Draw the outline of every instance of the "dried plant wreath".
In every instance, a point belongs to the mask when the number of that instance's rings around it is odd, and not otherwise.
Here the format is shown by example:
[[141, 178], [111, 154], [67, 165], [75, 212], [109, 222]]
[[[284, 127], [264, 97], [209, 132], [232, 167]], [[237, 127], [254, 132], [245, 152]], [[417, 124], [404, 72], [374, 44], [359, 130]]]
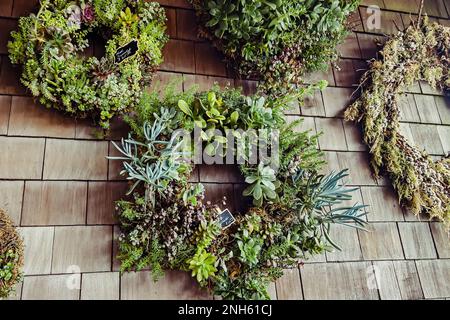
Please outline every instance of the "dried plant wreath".
[[23, 265], [23, 244], [22, 240], [8, 215], [0, 208], [0, 298], [5, 298], [9, 296], [17, 283], [21, 281], [22, 276], [21, 269]]
[[[23, 65], [21, 81], [44, 106], [64, 111], [78, 118], [90, 117], [104, 129], [108, 129], [110, 120], [114, 116], [132, 109], [139, 101], [143, 88], [148, 85], [162, 59], [162, 48], [167, 39], [165, 32], [165, 10], [155, 2], [145, 2], [141, 0], [41, 0], [39, 13], [20, 18], [18, 31], [12, 31], [12, 40], [8, 45], [11, 62]], [[84, 54], [89, 45], [88, 36], [96, 32], [106, 40], [105, 54], [102, 58], [90, 57]]]
[[[150, 266], [154, 280], [162, 277], [164, 269], [188, 270], [201, 286], [207, 287], [215, 294], [227, 299], [268, 299], [267, 285], [281, 276], [284, 268], [296, 268], [303, 260], [337, 246], [330, 237], [330, 229], [335, 223], [357, 228], [364, 228], [366, 213], [362, 205], [347, 206], [342, 202], [351, 200], [352, 189], [344, 186], [343, 180], [347, 175], [346, 171], [324, 175], [319, 173], [323, 164], [322, 153], [316, 149], [317, 136], [293, 130], [299, 122], [287, 124], [282, 114], [288, 102], [257, 96], [244, 97], [237, 89], [213, 90], [199, 93], [191, 92], [177, 93], [168, 89], [163, 99], [157, 93], [145, 95], [135, 112], [126, 119], [132, 129], [128, 138], [116, 146], [121, 155], [110, 158], [123, 161], [123, 174], [130, 182], [129, 196], [117, 203], [119, 222], [121, 233], [119, 239], [119, 257], [122, 271], [139, 270]], [[247, 186], [242, 195], [254, 200], [247, 212], [232, 212], [223, 209], [226, 203], [207, 203], [205, 189], [201, 183], [192, 183], [189, 178], [195, 163], [183, 161], [185, 155], [193, 152], [198, 145], [201, 153], [215, 156], [218, 161], [224, 157], [223, 150], [232, 150], [236, 158], [239, 153], [235, 148], [243, 142], [245, 150], [251, 150], [251, 144], [244, 133], [251, 135], [251, 129], [279, 137], [278, 170], [274, 170], [266, 157], [260, 157], [252, 164], [246, 161], [239, 166]], [[187, 144], [176, 139], [173, 133], [183, 129], [191, 133], [195, 126], [201, 131], [199, 135]], [[226, 130], [231, 130], [236, 141], [232, 143], [224, 137]], [[270, 143], [271, 153], [275, 149]]]
[[392, 37], [385, 45], [380, 54], [380, 59], [372, 61], [370, 68], [365, 74], [361, 82], [362, 96], [350, 106], [345, 113], [346, 119], [362, 123], [364, 141], [368, 144], [371, 155], [371, 164], [377, 177], [381, 171], [385, 171], [391, 180], [401, 202], [411, 209], [414, 214], [426, 213], [432, 218], [437, 218], [443, 221], [448, 229], [450, 225], [450, 159], [448, 155], [441, 160], [435, 161], [426, 153], [410, 143], [400, 131], [399, 126], [399, 119], [400, 113], [398, 101], [400, 95], [404, 89], [412, 85], [418, 80], [427, 81], [431, 86], [448, 92], [450, 84], [449, 72], [450, 62], [450, 28], [436, 23], [429, 23], [427, 17], [410, 26], [404, 31]]

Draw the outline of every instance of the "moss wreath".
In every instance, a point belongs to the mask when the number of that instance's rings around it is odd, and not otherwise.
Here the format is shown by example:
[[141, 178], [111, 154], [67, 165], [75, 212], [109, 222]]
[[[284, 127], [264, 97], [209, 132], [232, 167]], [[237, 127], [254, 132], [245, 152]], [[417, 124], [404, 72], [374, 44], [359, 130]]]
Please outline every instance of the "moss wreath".
[[398, 105], [398, 98], [404, 89], [414, 84], [418, 80], [425, 80], [433, 87], [448, 91], [450, 84], [449, 72], [450, 62], [450, 28], [434, 23], [429, 23], [426, 17], [423, 22], [419, 21], [391, 38], [380, 53], [380, 59], [372, 61], [369, 71], [365, 73], [361, 82], [362, 94], [345, 112], [346, 119], [356, 121], [362, 124], [364, 140], [369, 147], [371, 155], [371, 164], [377, 177], [382, 169], [387, 173], [401, 201], [416, 214], [426, 213], [432, 218], [437, 218], [443, 221], [446, 227], [450, 228], [450, 160], [448, 156], [435, 161], [425, 152], [410, 144], [399, 129], [399, 121], [400, 111]]
[[[113, 116], [130, 110], [139, 100], [143, 89], [151, 80], [156, 68], [162, 61], [162, 48], [167, 39], [165, 33], [165, 13], [158, 3], [139, 0], [41, 0], [39, 12], [19, 19], [19, 30], [11, 32], [13, 40], [8, 43], [10, 58], [13, 64], [23, 64], [22, 82], [40, 102], [47, 107], [62, 110], [79, 118], [90, 116], [104, 129], [108, 129], [110, 120]], [[89, 46], [88, 35], [97, 30], [106, 40], [105, 56], [100, 59], [86, 56], [83, 51]]]
[[15, 285], [21, 280], [22, 276], [21, 269], [23, 265], [23, 242], [12, 222], [9, 216], [0, 208], [0, 298], [7, 298], [13, 290]]
[[[300, 122], [286, 123], [283, 114], [289, 99], [274, 100], [258, 96], [245, 97], [236, 89], [219, 90], [215, 88], [207, 92], [196, 93], [192, 91], [177, 94], [170, 86], [163, 99], [158, 93], [145, 95], [133, 114], [126, 118], [132, 129], [127, 139], [122, 139], [121, 145], [115, 144], [121, 155], [110, 159], [123, 161], [123, 173], [132, 183], [127, 198], [116, 203], [121, 231], [119, 239], [119, 257], [122, 271], [140, 270], [150, 266], [155, 280], [161, 277], [166, 269], [190, 271], [200, 285], [208, 287], [213, 293], [227, 299], [269, 299], [267, 285], [281, 276], [284, 268], [294, 268], [310, 256], [338, 247], [330, 237], [330, 226], [336, 223], [363, 229], [365, 212], [362, 205], [337, 206], [351, 199], [352, 189], [345, 187], [341, 180], [347, 175], [345, 171], [324, 176], [318, 173], [323, 164], [322, 155], [316, 148], [317, 136], [293, 130]], [[247, 212], [235, 213], [217, 208], [226, 205], [226, 199], [219, 205], [205, 202], [205, 190], [202, 184], [188, 181], [194, 165], [184, 160], [186, 153], [190, 154], [197, 142], [185, 143], [172, 133], [181, 128], [191, 132], [195, 125], [202, 129], [198, 140], [206, 155], [223, 157], [222, 149], [236, 147], [218, 133], [228, 130], [264, 129], [267, 137], [279, 136], [279, 159], [277, 172], [269, 165], [268, 158], [260, 157], [257, 164], [239, 164], [247, 186], [242, 195], [253, 199], [253, 204]], [[252, 147], [243, 134], [236, 131], [233, 135], [248, 151]]]

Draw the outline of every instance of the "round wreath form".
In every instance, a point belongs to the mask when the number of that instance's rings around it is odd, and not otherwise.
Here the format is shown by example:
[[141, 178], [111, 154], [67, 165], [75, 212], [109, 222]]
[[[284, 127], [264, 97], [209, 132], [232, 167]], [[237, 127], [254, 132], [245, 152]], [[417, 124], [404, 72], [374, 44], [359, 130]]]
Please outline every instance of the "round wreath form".
[[336, 46], [346, 38], [348, 25], [347, 18], [353, 11], [357, 10], [360, 0], [312, 0], [308, 1], [296, 0], [249, 1], [221, 0], [189, 0], [195, 9], [199, 22], [199, 34], [213, 43], [216, 48], [222, 52], [237, 72], [246, 77], [254, 77], [262, 80], [259, 84], [259, 89], [263, 92], [277, 97], [289, 93], [295, 92], [297, 87], [306, 86], [304, 75], [318, 70], [325, 70], [329, 67], [330, 61], [335, 61], [338, 57]]
[[412, 25], [403, 32], [396, 35], [387, 42], [380, 54], [381, 59], [372, 61], [370, 70], [364, 75], [361, 83], [362, 91], [361, 97], [348, 108], [345, 113], [346, 119], [362, 123], [364, 140], [369, 147], [372, 156], [371, 163], [377, 177], [382, 169], [388, 174], [398, 194], [400, 200], [416, 214], [426, 213], [432, 218], [437, 218], [443, 221], [446, 227], [450, 228], [450, 160], [448, 156], [435, 161], [425, 152], [410, 144], [399, 129], [399, 121], [400, 111], [398, 105], [398, 98], [404, 89], [414, 84], [418, 80], [425, 80], [433, 87], [448, 91], [450, 84], [449, 72], [450, 62], [450, 28], [434, 23], [430, 23], [426, 17], [423, 24]]
[[[45, 107], [62, 110], [79, 118], [91, 117], [105, 129], [109, 129], [109, 121], [113, 116], [130, 110], [138, 103], [143, 89], [150, 81], [162, 59], [161, 49], [167, 40], [165, 33], [165, 13], [158, 3], [139, 0], [42, 0], [39, 12], [26, 17], [21, 17], [19, 21], [19, 30], [12, 32], [12, 40], [8, 45], [11, 62], [17, 64], [23, 64], [22, 82]], [[99, 32], [106, 41], [105, 55], [100, 60], [96, 57], [87, 57], [84, 53], [89, 44], [88, 37], [92, 32]]]
[[[189, 270], [201, 286], [206, 286], [215, 294], [227, 299], [268, 299], [267, 286], [283, 274], [283, 268], [297, 267], [302, 260], [337, 246], [330, 238], [330, 226], [335, 223], [363, 229], [365, 212], [362, 205], [332, 208], [345, 200], [350, 200], [353, 189], [346, 188], [341, 180], [347, 175], [345, 171], [324, 176], [318, 173], [323, 163], [321, 152], [316, 149], [317, 136], [310, 136], [308, 132], [299, 132], [294, 129], [300, 122], [286, 124], [283, 115], [287, 100], [271, 100], [259, 96], [245, 97], [237, 90], [215, 88], [208, 92], [196, 93], [192, 91], [179, 94], [168, 88], [164, 99], [160, 99], [158, 94], [145, 95], [132, 116], [126, 118], [132, 129], [129, 137], [116, 147], [122, 156], [110, 158], [123, 161], [124, 168], [122, 172], [132, 183], [128, 198], [117, 203], [121, 234], [119, 238], [119, 257], [122, 271], [139, 270], [150, 266], [155, 280], [161, 277], [164, 269]], [[205, 201], [204, 185], [189, 182], [189, 177], [195, 165], [186, 161], [197, 143], [204, 148], [204, 154], [221, 157], [230, 147], [236, 155], [237, 148], [218, 133], [232, 129], [238, 143], [251, 150], [250, 142], [238, 130], [262, 129], [267, 137], [279, 137], [279, 151], [278, 172], [262, 156], [257, 164], [244, 163], [239, 165], [247, 186], [243, 194], [253, 199], [253, 204], [246, 213], [233, 213], [235, 221], [224, 226], [221, 215], [227, 200], [218, 206]], [[199, 140], [187, 142], [174, 133], [182, 129], [190, 132], [196, 126], [202, 129]], [[248, 159], [249, 151], [243, 158]]]
[[14, 289], [14, 286], [21, 281], [22, 277], [21, 269], [23, 265], [23, 257], [24, 247], [23, 242], [12, 222], [9, 216], [0, 208], [0, 298], [7, 298]]

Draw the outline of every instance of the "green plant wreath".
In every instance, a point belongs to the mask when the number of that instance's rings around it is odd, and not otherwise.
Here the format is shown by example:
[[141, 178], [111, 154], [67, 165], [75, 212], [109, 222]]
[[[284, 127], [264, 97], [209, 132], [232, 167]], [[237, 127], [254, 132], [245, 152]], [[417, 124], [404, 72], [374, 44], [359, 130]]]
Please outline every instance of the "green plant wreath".
[[247, 78], [252, 77], [260, 79], [259, 89], [266, 94], [280, 96], [295, 91], [297, 87], [305, 86], [304, 74], [320, 70], [326, 70], [331, 62], [338, 58], [336, 46], [346, 38], [348, 25], [347, 18], [353, 11], [357, 10], [360, 0], [242, 0], [189, 0], [196, 12], [199, 24], [199, 34], [212, 42], [217, 49], [221, 51], [239, 74]]
[[450, 62], [450, 28], [434, 23], [429, 23], [426, 17], [424, 23], [410, 26], [405, 31], [394, 36], [385, 44], [383, 49], [380, 53], [380, 60], [372, 60], [370, 70], [364, 75], [361, 83], [362, 91], [361, 97], [350, 106], [345, 113], [346, 119], [362, 123], [364, 140], [368, 146], [372, 157], [371, 164], [377, 177], [381, 169], [385, 171], [391, 180], [401, 201], [416, 214], [426, 213], [432, 218], [437, 218], [443, 221], [447, 228], [450, 227], [450, 160], [448, 156], [436, 162], [426, 153], [411, 145], [400, 131], [399, 126], [399, 120], [400, 112], [397, 100], [404, 89], [414, 84], [418, 80], [425, 80], [433, 87], [448, 91], [450, 84], [449, 72]]
[[[288, 104], [288, 99], [273, 100], [259, 96], [245, 97], [237, 90], [215, 88], [207, 92], [197, 93], [192, 92], [176, 93], [169, 87], [164, 98], [159, 98], [159, 94], [145, 95], [134, 114], [126, 119], [132, 128], [129, 137], [116, 146], [121, 155], [110, 159], [123, 160], [123, 173], [131, 183], [129, 197], [116, 203], [121, 231], [119, 239], [119, 256], [122, 271], [139, 270], [150, 266], [154, 280], [162, 277], [164, 269], [179, 269], [191, 272], [200, 285], [227, 299], [268, 299], [267, 285], [281, 276], [284, 268], [297, 267], [302, 260], [337, 246], [330, 238], [330, 226], [335, 223], [361, 228], [365, 224], [363, 205], [334, 207], [351, 199], [350, 192], [354, 190], [344, 187], [342, 179], [347, 175], [345, 171], [324, 176], [318, 173], [323, 163], [321, 152], [316, 149], [317, 136], [310, 136], [308, 132], [298, 132], [294, 130], [299, 121], [287, 124], [282, 113]], [[175, 138], [174, 132], [180, 128], [191, 132], [195, 125], [201, 128], [200, 143], [207, 155], [222, 157], [225, 149], [236, 151], [238, 142], [251, 149], [247, 139], [241, 133], [233, 132], [237, 144], [232, 144], [215, 131], [261, 129], [270, 137], [279, 136], [279, 159], [277, 172], [272, 168], [267, 158], [261, 157], [256, 164], [243, 163], [239, 166], [247, 185], [243, 195], [253, 199], [253, 205], [247, 212], [233, 213], [234, 223], [223, 225], [223, 211], [227, 203], [212, 204], [205, 201], [205, 191], [202, 184], [188, 182], [194, 165], [182, 159], [193, 150], [196, 140], [186, 143]], [[275, 148], [270, 144], [271, 152]]]
[[[150, 81], [162, 59], [161, 50], [167, 39], [164, 33], [166, 20], [164, 10], [158, 3], [138, 0], [41, 0], [39, 12], [19, 19], [19, 30], [12, 32], [12, 40], [8, 45], [11, 62], [23, 65], [22, 82], [40, 102], [47, 107], [62, 110], [79, 118], [91, 117], [105, 129], [109, 129], [109, 121], [113, 116], [130, 110], [138, 103], [143, 89]], [[82, 53], [89, 46], [88, 35], [96, 31], [106, 39], [105, 55], [100, 59], [96, 57], [87, 57]], [[128, 45], [135, 45], [128, 58], [122, 61], [127, 56], [122, 54]]]
[[10, 218], [1, 208], [0, 211], [0, 298], [7, 298], [14, 289], [14, 286], [21, 281], [22, 277], [21, 269], [23, 265], [23, 260], [24, 248], [22, 239], [19, 235]]

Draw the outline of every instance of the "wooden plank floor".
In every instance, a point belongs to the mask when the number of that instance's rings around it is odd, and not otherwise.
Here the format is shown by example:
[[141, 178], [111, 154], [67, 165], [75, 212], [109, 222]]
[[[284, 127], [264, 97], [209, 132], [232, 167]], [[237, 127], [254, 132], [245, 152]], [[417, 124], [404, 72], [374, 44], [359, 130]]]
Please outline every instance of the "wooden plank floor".
[[[112, 216], [113, 201], [121, 197], [127, 185], [118, 175], [120, 163], [105, 160], [105, 155], [115, 153], [108, 140], [97, 141], [88, 122], [75, 121], [60, 114], [36, 106], [26, 90], [19, 83], [20, 69], [9, 64], [6, 46], [10, 31], [17, 27], [17, 17], [33, 11], [38, 0], [0, 0], [0, 205], [10, 213], [25, 239], [25, 279], [17, 288], [16, 299], [212, 299], [208, 294], [199, 290], [189, 275], [179, 272], [170, 272], [158, 283], [151, 282], [149, 271], [120, 275], [115, 257], [118, 229]], [[345, 251], [323, 254], [308, 261], [298, 270], [290, 270], [270, 288], [272, 298], [284, 299], [450, 299], [450, 240], [440, 224], [417, 219], [400, 207], [388, 181], [376, 181], [371, 178], [366, 148], [361, 142], [359, 130], [351, 123], [343, 122], [342, 113], [368, 59], [375, 57], [376, 49], [373, 40], [403, 27], [418, 10], [415, 0], [366, 0], [352, 18], [355, 28], [340, 49], [342, 57], [339, 63], [341, 69], [313, 75], [309, 79], [327, 79], [331, 86], [307, 101], [306, 106], [289, 114], [288, 120], [305, 117], [303, 128], [325, 132], [318, 143], [329, 162], [327, 170], [350, 168], [349, 183], [359, 187], [353, 198], [369, 206], [369, 233], [335, 227], [333, 234]], [[160, 0], [167, 10], [170, 41], [164, 51], [165, 60], [158, 74], [158, 79], [165, 83], [172, 77], [185, 77], [178, 90], [186, 89], [196, 83], [205, 90], [215, 83], [243, 86], [247, 93], [256, 87], [253, 81], [233, 79], [222, 58], [210, 44], [197, 38], [194, 12], [184, 0]], [[402, 100], [402, 130], [409, 138], [437, 158], [450, 151], [450, 101], [424, 83], [417, 83]], [[199, 167], [192, 179], [204, 182], [210, 199], [218, 199], [225, 195], [232, 200], [231, 208], [239, 210], [242, 181], [233, 168], [225, 167], [217, 168]], [[450, 26], [450, 0], [427, 0], [425, 9], [433, 20]], [[381, 30], [369, 30], [366, 24], [367, 5], [376, 4], [382, 8]], [[119, 139], [127, 129], [119, 122], [115, 122], [112, 139]]]

